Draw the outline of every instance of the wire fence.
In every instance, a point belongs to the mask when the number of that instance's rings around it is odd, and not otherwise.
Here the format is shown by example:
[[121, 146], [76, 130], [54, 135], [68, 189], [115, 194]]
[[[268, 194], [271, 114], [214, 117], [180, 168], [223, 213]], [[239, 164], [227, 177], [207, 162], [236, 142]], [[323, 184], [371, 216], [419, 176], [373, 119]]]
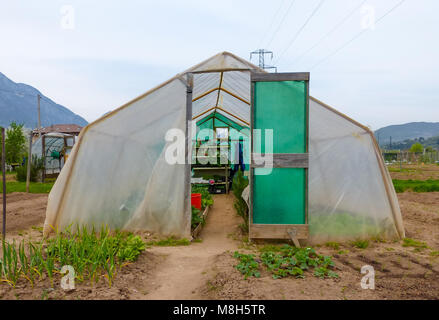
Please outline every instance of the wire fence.
[[427, 164], [439, 164], [439, 150], [432, 150], [434, 151], [416, 152], [405, 151], [391, 152], [383, 152], [382, 154], [386, 164], [422, 164], [420, 163]]

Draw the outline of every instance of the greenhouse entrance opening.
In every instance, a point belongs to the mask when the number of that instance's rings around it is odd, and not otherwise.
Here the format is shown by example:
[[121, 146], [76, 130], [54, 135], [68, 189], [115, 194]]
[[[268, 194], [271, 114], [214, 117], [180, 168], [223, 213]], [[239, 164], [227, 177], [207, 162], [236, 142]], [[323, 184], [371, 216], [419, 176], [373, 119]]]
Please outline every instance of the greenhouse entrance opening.
[[[196, 219], [197, 212], [202, 219], [207, 207], [212, 203], [212, 197], [216, 195], [226, 195], [232, 193], [237, 194], [246, 188], [249, 180], [250, 138], [250, 72], [246, 70], [223, 70], [217, 72], [193, 73], [192, 108], [192, 131], [191, 151], [192, 155], [191, 168], [191, 188], [192, 220]], [[227, 201], [234, 201], [234, 196], [229, 196]], [[197, 200], [201, 195], [201, 205]]]
[[308, 73], [261, 73], [237, 71], [226, 71], [192, 74], [193, 84], [191, 101], [192, 107], [192, 119], [197, 125], [192, 124], [192, 135], [191, 190], [192, 222], [204, 219], [203, 211], [211, 204], [211, 194], [227, 194], [232, 190], [239, 198], [245, 189], [249, 196], [247, 200], [248, 208], [248, 221], [250, 238], [290, 238], [299, 246], [298, 239], [306, 239], [308, 234], [307, 218], [308, 176]]

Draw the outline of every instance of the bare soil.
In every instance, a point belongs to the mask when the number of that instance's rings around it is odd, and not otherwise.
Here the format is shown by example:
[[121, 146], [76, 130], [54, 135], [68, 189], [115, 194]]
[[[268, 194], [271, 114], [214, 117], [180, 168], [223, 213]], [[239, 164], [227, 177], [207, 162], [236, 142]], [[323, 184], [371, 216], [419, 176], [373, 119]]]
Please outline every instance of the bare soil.
[[403, 164], [401, 169], [399, 165], [389, 166], [389, 170], [392, 178], [395, 179], [399, 179], [404, 180], [408, 179], [417, 180], [428, 180], [430, 179], [435, 180], [439, 179], [439, 165], [431, 164], [416, 165], [412, 164], [411, 165]]
[[[46, 207], [48, 195], [46, 194], [32, 194], [15, 192], [6, 195], [7, 202], [6, 219], [6, 234], [8, 235], [25, 232], [33, 226], [36, 227], [42, 225], [44, 223]], [[3, 203], [3, 196], [0, 194], [1, 203]]]
[[[246, 280], [234, 267], [238, 263], [232, 256], [234, 251], [256, 253], [260, 244], [249, 244], [237, 225], [242, 222], [233, 209], [233, 195], [216, 195], [205, 226], [200, 235], [202, 242], [195, 242], [188, 246], [168, 247], [151, 247], [141, 254], [138, 261], [122, 268], [116, 277], [111, 289], [105, 279], [96, 284], [83, 283], [77, 285], [75, 290], [65, 291], [60, 288], [59, 279], [55, 280], [53, 289], [47, 279], [38, 283], [32, 289], [27, 281], [21, 280], [14, 290], [4, 283], [0, 283], [0, 299], [439, 299], [439, 197], [439, 193], [416, 193], [408, 192], [398, 195], [403, 216], [407, 237], [426, 242], [429, 248], [423, 249], [402, 246], [402, 241], [392, 242], [372, 241], [367, 249], [358, 249], [349, 244], [340, 244], [340, 248], [334, 249], [324, 245], [315, 247], [318, 253], [333, 256], [339, 279], [320, 279], [307, 272], [305, 279], [287, 278], [274, 280], [267, 271], [262, 270], [261, 278], [250, 278]], [[8, 221], [12, 224], [7, 234], [7, 239], [19, 239], [24, 237], [41, 238], [41, 228], [44, 221], [45, 203], [48, 195], [12, 194], [8, 196]], [[359, 283], [364, 275], [359, 271], [363, 265], [372, 265], [376, 272], [375, 290], [363, 290]]]

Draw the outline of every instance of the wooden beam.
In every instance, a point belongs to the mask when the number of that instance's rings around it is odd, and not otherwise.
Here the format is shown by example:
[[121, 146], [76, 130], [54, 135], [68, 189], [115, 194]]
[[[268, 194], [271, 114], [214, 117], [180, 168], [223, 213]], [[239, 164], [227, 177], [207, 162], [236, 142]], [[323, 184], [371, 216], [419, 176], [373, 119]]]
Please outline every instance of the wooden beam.
[[235, 118], [249, 126], [250, 124], [246, 121], [239, 117], [235, 115], [220, 107], [215, 108], [219, 110], [220, 110]]
[[253, 153], [251, 158], [252, 160], [252, 168], [262, 168], [266, 167], [279, 168], [309, 168], [309, 153], [289, 154], [284, 153], [270, 154], [261, 154]]
[[218, 88], [214, 88], [207, 91], [193, 99], [192, 102], [194, 102], [213, 92], [220, 89], [221, 88], [216, 87]]
[[238, 96], [224, 88], [221, 88], [219, 89], [225, 92], [235, 98], [247, 104], [248, 105], [250, 105], [250, 102]]
[[194, 120], [199, 117], [209, 112], [214, 109], [215, 109], [215, 107], [211, 107], [213, 108], [210, 108], [207, 110], [199, 114], [192, 118], [192, 120]]
[[250, 239], [291, 239], [291, 238], [288, 232], [291, 230], [295, 230], [295, 238], [300, 239], [308, 239], [309, 235], [309, 225], [303, 224], [295, 225], [297, 224], [250, 224], [249, 231], [249, 235]]
[[219, 107], [218, 106], [220, 95], [223, 79], [223, 72], [221, 72], [220, 75], [219, 87], [217, 88], [219, 88], [216, 102], [215, 107]]
[[265, 82], [272, 81], [309, 81], [310, 76], [309, 72], [302, 72], [298, 73], [252, 73], [251, 76], [251, 81], [261, 81]]
[[[209, 90], [198, 96], [192, 100], [194, 102], [213, 92], [217, 90], [220, 91], [222, 91], [243, 102], [248, 105], [250, 105], [250, 102], [240, 97], [226, 89], [221, 87], [217, 87]], [[217, 101], [219, 98], [219, 92], [218, 92], [218, 96]]]

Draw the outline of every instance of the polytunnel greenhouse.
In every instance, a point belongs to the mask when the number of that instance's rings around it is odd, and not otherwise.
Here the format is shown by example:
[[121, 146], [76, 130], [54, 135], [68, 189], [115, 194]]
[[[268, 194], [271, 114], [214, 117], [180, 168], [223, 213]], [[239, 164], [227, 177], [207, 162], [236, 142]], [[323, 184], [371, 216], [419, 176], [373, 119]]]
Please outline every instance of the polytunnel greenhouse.
[[[249, 237], [253, 239], [263, 238], [304, 240], [315, 242], [375, 237], [394, 238], [404, 237], [403, 223], [396, 195], [373, 134], [369, 129], [309, 95], [310, 73], [269, 73], [227, 51], [216, 55], [179, 74], [90, 124], [83, 129], [49, 196], [44, 231], [46, 235], [54, 228], [62, 229], [72, 224], [84, 225], [90, 227], [104, 224], [112, 228], [132, 231], [143, 230], [163, 235], [191, 237], [191, 183], [209, 183], [214, 192], [229, 192], [231, 176], [239, 169], [250, 182], [244, 194], [249, 206]], [[167, 159], [167, 150], [175, 144], [175, 140], [166, 139], [170, 129], [185, 133], [184, 162], [170, 163]], [[212, 166], [203, 157], [219, 158], [219, 164]]]

